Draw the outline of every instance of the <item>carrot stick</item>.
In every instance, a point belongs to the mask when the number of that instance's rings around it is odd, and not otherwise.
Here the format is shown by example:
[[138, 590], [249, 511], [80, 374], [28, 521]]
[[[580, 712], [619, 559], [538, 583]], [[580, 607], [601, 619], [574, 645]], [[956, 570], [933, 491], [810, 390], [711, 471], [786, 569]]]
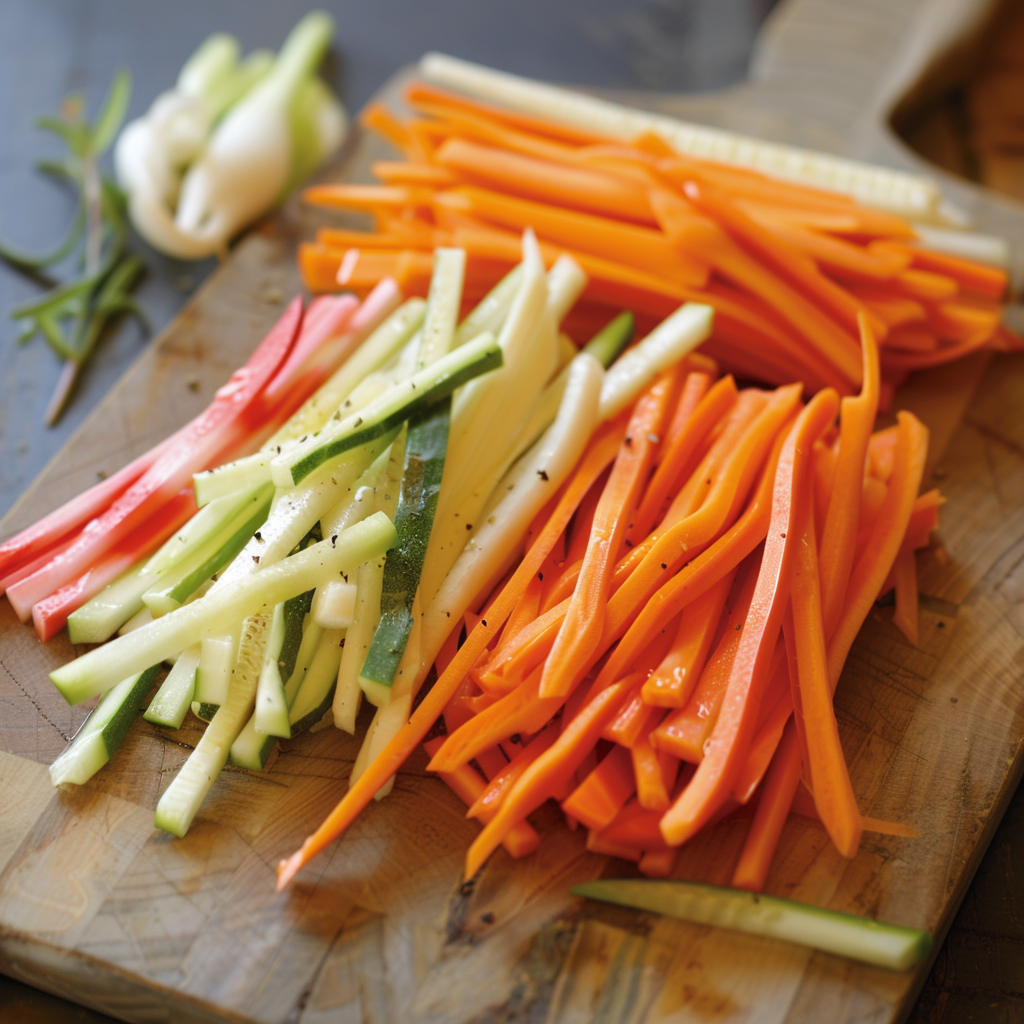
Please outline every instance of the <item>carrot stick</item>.
[[668, 878], [672, 876], [679, 858], [679, 851], [673, 848], [653, 850], [645, 851], [638, 862], [638, 867], [642, 874], [650, 878]]
[[800, 761], [795, 728], [791, 722], [786, 728], [776, 756], [768, 770], [763, 789], [748, 835], [732, 878], [732, 887], [758, 892], [763, 889], [774, 853], [800, 780]]
[[726, 695], [718, 720], [693, 779], [662, 819], [661, 830], [669, 844], [676, 845], [691, 837], [727, 800], [755, 728], [761, 694], [765, 686], [788, 595], [796, 515], [795, 501], [802, 490], [813, 441], [831, 425], [838, 411], [838, 395], [826, 389], [814, 397], [799, 416], [783, 448], [776, 474], [770, 522], [750, 615], [741, 632], [741, 642], [733, 666]]
[[600, 693], [586, 706], [550, 748], [541, 755], [518, 779], [495, 816], [484, 828], [471, 845], [466, 857], [465, 878], [471, 878], [514, 826], [551, 796], [561, 781], [569, 777], [597, 741], [603, 728], [614, 714], [625, 694], [623, 684], [617, 682]]
[[541, 697], [565, 696], [573, 689], [602, 635], [612, 573], [642, 486], [653, 462], [655, 444], [650, 437], [660, 435], [679, 371], [677, 367], [659, 377], [636, 403], [619, 452], [595, 513], [587, 550], [576, 586], [564, 619], [544, 667], [540, 688]]
[[397, 149], [410, 158], [423, 155], [417, 141], [408, 128], [397, 119], [383, 103], [373, 102], [365, 107], [360, 117], [360, 123], [366, 128], [374, 132], [388, 141]]
[[904, 547], [897, 556], [893, 568], [896, 596], [896, 607], [892, 621], [903, 633], [911, 644], [916, 647], [919, 641], [918, 598], [916, 559], [913, 549]]
[[689, 700], [675, 712], [669, 714], [654, 732], [653, 741], [659, 750], [667, 751], [684, 760], [697, 764], [703, 757], [704, 745], [718, 717], [725, 695], [733, 665], [740, 646], [742, 625], [748, 616], [757, 580], [759, 564], [755, 559], [740, 569], [728, 600], [723, 618], [716, 624], [715, 649], [695, 683]]
[[[467, 817], [475, 817], [485, 822], [491, 820], [513, 784], [532, 763], [558, 739], [559, 731], [557, 723], [552, 722], [531, 739], [490, 781], [486, 787], [472, 802], [467, 812]], [[443, 744], [443, 740], [432, 753], [433, 757]]]
[[733, 378], [728, 376], [718, 381], [699, 402], [668, 444], [640, 503], [627, 536], [634, 544], [649, 534], [654, 525], [663, 514], [665, 505], [670, 493], [689, 477], [693, 470], [693, 463], [700, 453], [701, 445], [712, 429], [736, 402], [737, 390]]
[[[483, 793], [487, 785], [479, 772], [470, 765], [464, 765], [452, 773], [441, 773], [440, 777], [465, 804], [472, 805]], [[508, 834], [502, 845], [513, 858], [521, 858], [535, 851], [540, 846], [540, 836], [530, 824], [524, 821], [515, 826]], [[442, 741], [441, 736], [424, 744], [427, 754], [432, 754]]]
[[705, 663], [734, 578], [734, 573], [728, 573], [710, 589], [698, 606], [683, 612], [672, 647], [655, 670], [643, 685], [642, 699], [651, 706], [679, 708], [686, 704], [704, 669]]
[[600, 830], [612, 821], [636, 789], [629, 749], [616, 745], [562, 803], [562, 810], [590, 829]]
[[387, 186], [413, 186], [433, 188], [444, 188], [451, 187], [459, 183], [458, 177], [444, 168], [432, 163], [410, 162], [376, 161], [371, 164], [371, 172]]
[[519, 231], [532, 226], [540, 239], [557, 244], [563, 244], [595, 256], [615, 261], [628, 260], [629, 265], [656, 275], [669, 275], [684, 285], [700, 287], [707, 281], [707, 264], [694, 254], [683, 254], [658, 231], [585, 213], [509, 196], [474, 186], [465, 186], [438, 193], [432, 198], [436, 206], [469, 213]]
[[527, 198], [595, 213], [618, 220], [627, 220], [650, 226], [657, 226], [645, 189], [621, 179], [595, 171], [562, 165], [453, 138], [445, 142], [435, 156], [442, 168], [461, 176], [471, 184], [478, 184]]
[[[670, 792], [675, 773], [674, 769], [679, 763], [678, 759], [656, 752], [647, 735], [641, 734], [630, 749], [636, 782], [637, 799], [641, 806], [648, 810], [663, 811], [670, 806]], [[672, 778], [667, 780], [666, 769]]]
[[928, 430], [911, 414], [902, 410], [897, 416], [898, 437], [892, 478], [863, 555], [853, 567], [841, 617], [828, 643], [828, 665], [830, 684], [834, 689], [854, 638], [861, 627], [896, 557], [906, 533], [923, 474], [928, 444]]
[[689, 421], [696, 409], [716, 380], [717, 373], [691, 368], [686, 378], [677, 404], [663, 439], [663, 445], [656, 458], [656, 465], [660, 465], [670, 447]]
[[830, 636], [837, 623], [853, 562], [858, 530], [858, 519], [866, 456], [879, 403], [879, 376], [878, 355], [874, 337], [866, 321], [861, 320], [861, 337], [863, 357], [862, 390], [856, 398], [843, 398], [840, 407], [840, 437], [831, 497], [822, 533], [821, 550], [821, 586], [822, 614], [826, 638]]
[[791, 584], [790, 607], [797, 672], [790, 672], [796, 728], [806, 744], [806, 766], [820, 816], [836, 847], [843, 856], [853, 858], [859, 846], [861, 835], [860, 816], [840, 742], [828, 674], [814, 515], [803, 514]]
[[429, 192], [406, 187], [344, 184], [325, 184], [308, 187], [303, 193], [303, 199], [308, 203], [333, 209], [372, 212], [380, 210], [400, 210], [429, 200]]

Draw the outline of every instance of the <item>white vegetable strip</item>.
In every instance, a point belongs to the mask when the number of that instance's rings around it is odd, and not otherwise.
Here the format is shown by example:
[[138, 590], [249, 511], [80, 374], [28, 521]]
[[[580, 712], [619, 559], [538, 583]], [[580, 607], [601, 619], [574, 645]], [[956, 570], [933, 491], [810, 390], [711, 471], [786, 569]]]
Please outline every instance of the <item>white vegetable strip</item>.
[[356, 604], [356, 583], [350, 582], [331, 580], [316, 589], [310, 613], [314, 621], [326, 629], [349, 629], [354, 619]]
[[377, 513], [333, 539], [326, 539], [236, 582], [229, 588], [210, 591], [206, 596], [100, 648], [91, 651], [54, 671], [50, 677], [72, 704], [107, 689], [128, 676], [173, 655], [201, 639], [223, 635], [244, 618], [297, 595], [346, 570], [352, 572], [365, 561], [383, 554], [395, 541], [394, 527], [384, 513]]
[[640, 342], [622, 354], [607, 372], [602, 389], [600, 413], [600, 421], [611, 419], [634, 401], [642, 390], [655, 376], [680, 360], [699, 346], [711, 333], [714, 312], [712, 307], [703, 304], [687, 303], [660, 324]]
[[476, 529], [427, 610], [422, 622], [421, 647], [421, 668], [431, 664], [452, 628], [480, 594], [488, 592], [518, 549], [529, 523], [562, 484], [583, 453], [596, 425], [601, 388], [605, 373], [599, 362], [588, 354], [580, 353], [571, 365], [564, 395], [555, 420], [532, 451], [528, 452], [499, 485], [495, 492], [502, 496], [484, 522]]
[[943, 197], [937, 184], [929, 178], [807, 150], [767, 142], [623, 106], [431, 52], [420, 61], [420, 72], [429, 80], [513, 109], [627, 140], [647, 131], [655, 131], [682, 154], [743, 166], [786, 180], [853, 196], [863, 203], [917, 220], [947, 221], [940, 207]]
[[227, 759], [230, 748], [252, 711], [258, 677], [263, 662], [267, 630], [265, 617], [253, 614], [244, 623], [239, 655], [229, 694], [203, 733], [197, 745], [158, 803], [154, 820], [157, 827], [180, 837], [186, 834], [198, 809]]

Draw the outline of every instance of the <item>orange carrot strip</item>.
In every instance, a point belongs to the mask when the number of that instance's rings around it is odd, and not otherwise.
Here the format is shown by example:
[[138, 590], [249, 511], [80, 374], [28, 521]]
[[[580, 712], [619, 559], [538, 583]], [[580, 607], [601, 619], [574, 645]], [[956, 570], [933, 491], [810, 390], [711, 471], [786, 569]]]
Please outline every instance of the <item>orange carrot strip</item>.
[[660, 435], [679, 371], [677, 367], [658, 378], [636, 403], [621, 447], [595, 513], [586, 554], [569, 607], [544, 667], [540, 688], [541, 697], [564, 696], [570, 692], [581, 677], [583, 668], [602, 636], [612, 574], [627, 528], [653, 460], [655, 445], [649, 438]]
[[785, 731], [778, 752], [767, 772], [762, 793], [748, 834], [731, 882], [733, 887], [755, 892], [762, 890], [800, 779], [800, 760], [795, 728], [790, 722]]
[[441, 166], [468, 179], [470, 184], [477, 184], [536, 200], [591, 212], [618, 220], [628, 220], [651, 226], [656, 224], [645, 190], [631, 183], [597, 171], [557, 164], [455, 138], [447, 141], [437, 152], [436, 159]]
[[371, 102], [361, 113], [360, 122], [364, 127], [382, 137], [408, 157], [422, 156], [419, 146], [407, 127], [400, 122], [382, 102]]
[[861, 627], [894, 561], [906, 534], [923, 474], [928, 444], [928, 431], [912, 414], [902, 411], [897, 414], [898, 435], [894, 468], [889, 486], [869, 539], [865, 553], [855, 565], [851, 576], [841, 617], [829, 642], [828, 655], [829, 678], [834, 689], [854, 638]]
[[730, 798], [732, 785], [744, 759], [755, 728], [761, 695], [765, 686], [788, 595], [794, 537], [797, 494], [801, 494], [813, 443], [832, 423], [838, 411], [838, 394], [829, 390], [819, 392], [801, 412], [783, 448], [776, 475], [770, 522], [750, 615], [744, 626], [722, 709], [693, 779], [661, 820], [661, 831], [671, 846], [690, 838]]
[[923, 327], [902, 326], [891, 330], [885, 337], [884, 342], [886, 353], [892, 350], [897, 350], [905, 352], [929, 353], [934, 352], [939, 348], [939, 339], [930, 329]]
[[896, 597], [896, 606], [893, 618], [893, 622], [903, 633], [911, 644], [916, 647], [919, 641], [918, 591], [916, 565], [916, 556], [913, 549], [904, 547], [897, 556], [893, 568]]
[[784, 672], [787, 690], [762, 722], [752, 743], [745, 763], [738, 775], [735, 790], [737, 801], [742, 804], [748, 803], [761, 783], [775, 755], [780, 743], [786, 726], [793, 714], [793, 706], [792, 699], [788, 691], [789, 673], [787, 661], [780, 661], [780, 672]]
[[[1008, 283], [1008, 274], [1003, 269], [951, 256], [915, 246], [907, 246], [903, 251], [911, 258], [915, 267], [925, 271], [929, 271], [952, 278], [965, 290], [974, 292], [997, 301], [1003, 298]], [[894, 243], [884, 243], [887, 251], [899, 251], [903, 248]]]
[[586, 145], [602, 143], [609, 139], [606, 135], [563, 123], [559, 121], [525, 114], [446, 90], [421, 82], [415, 82], [406, 87], [405, 101], [416, 110], [429, 103], [431, 109], [468, 113], [514, 127], [524, 132], [542, 135], [574, 145]]
[[558, 244], [563, 244], [608, 260], [627, 261], [630, 265], [653, 274], [671, 276], [683, 285], [700, 287], [707, 281], [708, 271], [703, 256], [682, 253], [658, 231], [589, 214], [510, 196], [473, 186], [466, 186], [437, 193], [432, 199], [436, 206], [475, 215], [519, 231], [532, 226], [540, 239]]
[[[805, 297], [813, 307], [829, 315], [828, 323], [834, 329], [836, 319], [850, 330], [856, 329], [858, 313], [864, 309], [850, 294], [823, 275], [812, 259], [794, 247], [779, 232], [767, 229], [751, 218], [714, 188], [688, 183], [683, 189], [696, 207], [713, 217], [744, 248], [752, 250], [758, 257], [799, 290], [798, 294]], [[844, 330], [836, 335], [836, 344], [845, 349], [849, 340]], [[875, 330], [883, 330], [883, 325], [879, 324]]]
[[[841, 746], [828, 675], [816, 533], [813, 515], [803, 514], [791, 584], [790, 611], [797, 672], [790, 672], [795, 722], [806, 746], [806, 766], [820, 816], [837, 849], [844, 857], [853, 858], [861, 840], [861, 818]], [[830, 584], [835, 577], [825, 573]]]
[[693, 367], [687, 375], [677, 404], [663, 439], [663, 445], [656, 458], [656, 466], [661, 464], [674, 441], [682, 431], [709, 390], [716, 381], [717, 374]]
[[644, 850], [625, 844], [614, 843], [604, 839], [597, 832], [590, 830], [587, 837], [586, 846], [587, 850], [598, 855], [637, 862], [641, 860], [645, 854]]
[[874, 336], [867, 322], [861, 321], [861, 339], [863, 356], [862, 391], [856, 398], [843, 398], [840, 407], [840, 432], [835, 474], [828, 510], [822, 531], [821, 554], [822, 566], [821, 585], [822, 613], [826, 638], [831, 635], [839, 616], [846, 587], [853, 564], [858, 530], [858, 517], [866, 456], [879, 402], [879, 375], [878, 354]]
[[679, 850], [672, 848], [645, 851], [638, 862], [638, 868], [645, 877], [654, 878], [668, 878], [672, 876], [679, 857]]
[[571, 775], [596, 743], [603, 728], [614, 714], [624, 695], [622, 683], [616, 683], [600, 693], [583, 709], [550, 748], [528, 767], [509, 792], [495, 816], [478, 835], [467, 852], [465, 878], [471, 878], [494, 851], [515, 824], [521, 821], [553, 794], [560, 783]]
[[[737, 390], [733, 378], [728, 376], [718, 381], [699, 402], [668, 443], [637, 510], [627, 536], [634, 544], [649, 534], [654, 525], [663, 514], [668, 497], [693, 471], [695, 458], [699, 456], [701, 445], [712, 429], [736, 402]], [[701, 385], [700, 375], [690, 375]], [[681, 400], [680, 409], [685, 406]]]
[[[500, 771], [494, 775], [487, 786], [474, 800], [467, 813], [467, 817], [474, 817], [486, 822], [492, 818], [514, 783], [530, 765], [555, 742], [559, 734], [558, 723], [551, 722], [531, 739]], [[434, 757], [443, 744], [438, 744], [435, 750], [431, 752]]]
[[376, 161], [371, 164], [371, 172], [386, 185], [397, 186], [415, 186], [435, 188], [446, 188], [458, 184], [458, 178], [449, 171], [432, 163]]
[[659, 750], [667, 751], [684, 760], [697, 764], [703, 757], [705, 743], [716, 721], [724, 699], [734, 661], [740, 646], [742, 625], [748, 616], [758, 576], [758, 564], [755, 560], [740, 570], [715, 636], [715, 649], [697, 680], [688, 701], [675, 712], [669, 714], [654, 732], [652, 740]]
[[403, 233], [391, 231], [366, 232], [324, 228], [318, 231], [316, 239], [319, 245], [344, 251], [352, 248], [397, 250], [414, 247], [426, 249], [433, 249], [438, 240], [436, 228], [424, 228], [418, 236], [411, 232]]
[[414, 205], [422, 205], [425, 199], [429, 201], [429, 193], [407, 187], [394, 187], [370, 185], [338, 184], [324, 184], [307, 187], [303, 193], [303, 199], [308, 203], [333, 209], [373, 212], [383, 209], [404, 209]]
[[678, 629], [671, 649], [644, 684], [642, 691], [643, 700], [651, 706], [681, 708], [686, 704], [702, 673], [735, 576], [728, 573], [709, 590], [699, 605], [682, 613]]
[[916, 269], [908, 269], [895, 276], [890, 285], [895, 291], [928, 301], [939, 301], [953, 298], [959, 291], [957, 283], [953, 278], [933, 272]]
[[590, 829], [599, 830], [611, 822], [635, 791], [635, 779], [632, 771], [631, 756], [627, 748], [615, 746], [586, 777], [562, 804], [562, 810]]
[[637, 800], [646, 810], [662, 811], [670, 806], [670, 792], [679, 760], [668, 755], [658, 753], [651, 744], [650, 739], [646, 734], [641, 734], [631, 748], [632, 763], [636, 781]]
[[[440, 773], [440, 777], [465, 804], [472, 805], [486, 789], [486, 783], [479, 773], [471, 765], [465, 765], [451, 773]], [[502, 845], [513, 858], [521, 858], [535, 851], [540, 846], [540, 836], [530, 824], [524, 821], [510, 830]], [[440, 744], [442, 738], [438, 737], [423, 745], [430, 755]]]
[[783, 432], [777, 439], [754, 498], [738, 521], [709, 548], [698, 556], [658, 590], [629, 626], [597, 676], [593, 687], [605, 685], [622, 674], [674, 616], [689, 604], [702, 596], [725, 575], [732, 572], [766, 537], [770, 516], [772, 487], [780, 454], [788, 432]]
[[599, 838], [607, 842], [645, 850], [664, 849], [668, 847], [660, 831], [659, 825], [662, 812], [646, 810], [634, 796], [623, 808], [613, 821], [598, 833]]
[[304, 285], [312, 293], [329, 293], [342, 290], [337, 281], [338, 270], [345, 252], [324, 245], [312, 243], [300, 243], [298, 250], [298, 262]]
[[874, 250], [793, 223], [784, 216], [780, 216], [763, 207], [750, 211], [741, 201], [736, 206], [761, 225], [814, 259], [828, 272], [834, 276], [849, 277], [854, 280], [887, 281], [910, 266], [912, 257], [907, 253], [901, 253], [895, 250]]
[[[920, 831], [912, 826], [897, 822], [887, 821], [867, 816], [862, 816], [863, 831], [905, 838], [920, 838]], [[797, 788], [792, 804], [791, 810], [794, 814], [819, 820], [813, 796], [802, 783]]]

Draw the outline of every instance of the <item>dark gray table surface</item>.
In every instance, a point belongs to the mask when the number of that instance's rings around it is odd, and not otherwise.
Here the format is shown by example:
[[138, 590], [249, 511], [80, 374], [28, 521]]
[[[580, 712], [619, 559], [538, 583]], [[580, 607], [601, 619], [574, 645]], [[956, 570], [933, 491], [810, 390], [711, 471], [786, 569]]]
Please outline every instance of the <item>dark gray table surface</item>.
[[[531, 76], [598, 87], [646, 88], [691, 92], [721, 88], [743, 78], [756, 32], [774, 0], [327, 0], [337, 22], [336, 41], [325, 73], [352, 112], [359, 109], [387, 77], [431, 48]], [[93, 111], [117, 67], [128, 68], [134, 84], [129, 116], [141, 115], [159, 92], [171, 85], [183, 61], [208, 33], [224, 29], [238, 36], [245, 50], [260, 46], [276, 47], [306, 7], [277, 0], [177, 0], [169, 5], [136, 0], [0, 0], [0, 238], [28, 250], [46, 250], [63, 235], [74, 209], [69, 195], [31, 169], [34, 159], [55, 156], [60, 146], [32, 126], [34, 116], [56, 111], [65, 95], [80, 91]], [[1013, 852], [1024, 838], [1024, 797], [1018, 794], [966, 899], [911, 1021], [1024, 1021], [1024, 880], [1015, 872]], [[36, 294], [38, 285], [0, 264], [0, 516], [10, 507], [145, 345], [149, 336], [134, 322], [125, 322], [105, 340], [81, 381], [68, 412], [54, 429], [42, 426], [42, 415], [59, 373], [58, 360], [41, 340], [19, 348], [6, 310]], [[155, 333], [173, 318], [213, 264], [184, 264], [162, 257], [135, 241], [149, 269], [138, 293]], [[0, 1022], [88, 1023], [109, 1019], [0, 976]]]

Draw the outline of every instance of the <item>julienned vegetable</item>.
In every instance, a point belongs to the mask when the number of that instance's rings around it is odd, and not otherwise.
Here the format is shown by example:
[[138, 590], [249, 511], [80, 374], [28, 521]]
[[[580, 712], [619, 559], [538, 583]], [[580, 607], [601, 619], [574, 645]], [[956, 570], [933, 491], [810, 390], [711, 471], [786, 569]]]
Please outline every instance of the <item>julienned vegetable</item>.
[[572, 895], [616, 904], [678, 918], [698, 924], [712, 925], [769, 938], [779, 939], [894, 970], [907, 970], [926, 957], [931, 947], [931, 938], [928, 932], [819, 908], [786, 899], [701, 884], [630, 879], [608, 879], [579, 884], [571, 888]]
[[[863, 829], [910, 835], [906, 827], [862, 817], [838, 743], [831, 699], [852, 639], [876, 599], [896, 585], [903, 594], [911, 635], [917, 611], [913, 584], [892, 570], [898, 558], [926, 544], [936, 521], [937, 493], [919, 495], [928, 433], [912, 415], [900, 411], [896, 430], [862, 433], [877, 404], [878, 350], [866, 319], [862, 319], [863, 391], [847, 401], [838, 427], [839, 397], [828, 387], [802, 403], [800, 385], [742, 390], [699, 355], [678, 359], [644, 382], [632, 409], [601, 400], [592, 413], [611, 412], [566, 480], [532, 516], [521, 561], [497, 581], [505, 559], [482, 565], [478, 549], [467, 547], [449, 578], [467, 589], [441, 592], [453, 614], [436, 657], [438, 679], [412, 714], [399, 722], [319, 829], [278, 870], [282, 886], [321, 848], [340, 836], [441, 718], [446, 736], [431, 743], [431, 768], [461, 793], [477, 792], [468, 813], [484, 826], [467, 853], [466, 877], [472, 877], [497, 848], [530, 849], [522, 831], [528, 816], [550, 798], [587, 830], [590, 849], [636, 860], [644, 874], [669, 876], [681, 845], [761, 796], [732, 884], [761, 889], [786, 816], [795, 807], [819, 817], [842, 854], [853, 857]], [[685, 308], [657, 331], [683, 330], [698, 311]], [[817, 515], [836, 548], [818, 554]], [[656, 334], [632, 351], [661, 352]], [[825, 616], [825, 596], [838, 595], [837, 611]], [[499, 501], [481, 538], [503, 517]], [[436, 627], [428, 609], [422, 636]], [[513, 519], [516, 487], [506, 497]], [[848, 471], [860, 451], [860, 475]]]
[[[857, 317], [866, 316], [880, 344], [883, 406], [909, 371], [958, 359], [980, 348], [1016, 350], [1022, 342], [999, 323], [1006, 270], [977, 262], [979, 238], [966, 232], [921, 227], [917, 221], [865, 205], [845, 194], [767, 174], [681, 150], [659, 120], [648, 123], [639, 112], [620, 112], [609, 123], [567, 118], [564, 112], [603, 106], [582, 97], [528, 114], [417, 82], [407, 87], [404, 98], [416, 116], [402, 122], [381, 104], [370, 105], [363, 122], [397, 148], [403, 160], [379, 161], [372, 166], [382, 185], [318, 184], [304, 194], [315, 205], [373, 215], [373, 233], [322, 227], [315, 242], [300, 246], [299, 265], [311, 291], [364, 290], [382, 273], [394, 274], [407, 293], [424, 293], [433, 247], [453, 244], [467, 251], [466, 288], [479, 291], [518, 259], [518, 235], [527, 225], [536, 233], [545, 262], [569, 253], [589, 275], [588, 289], [570, 316], [569, 329], [588, 334], [625, 306], [646, 332], [686, 301], [709, 305], [715, 309], [715, 329], [704, 350], [740, 377], [778, 384], [801, 381], [810, 392], [833, 386], [841, 396], [855, 393], [861, 383]], [[959, 256], [943, 252], [957, 236], [970, 244]], [[861, 178], [872, 189], [887, 177], [865, 171]], [[743, 144], [734, 156], [757, 154], [754, 144]], [[520, 83], [528, 93], [545, 87]], [[858, 180], [851, 174], [831, 185]]]
[[176, 88], [156, 98], [147, 116], [129, 124], [119, 138], [115, 155], [118, 177], [127, 194], [130, 215], [135, 228], [153, 246], [166, 254], [190, 260], [224, 253], [232, 238], [280, 199], [339, 146], [347, 130], [344, 109], [315, 74], [333, 35], [333, 22], [325, 12], [311, 12], [296, 25], [276, 59], [265, 51], [256, 51], [240, 63], [238, 41], [221, 33], [206, 40], [181, 71]]

